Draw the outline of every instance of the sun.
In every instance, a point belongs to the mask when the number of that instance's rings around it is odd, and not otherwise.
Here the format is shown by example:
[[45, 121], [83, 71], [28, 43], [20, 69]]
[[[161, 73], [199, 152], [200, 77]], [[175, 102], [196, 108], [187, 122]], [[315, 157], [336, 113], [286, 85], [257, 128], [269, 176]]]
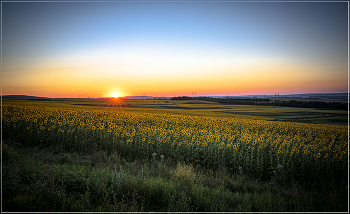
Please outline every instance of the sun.
[[124, 102], [124, 101], [126, 98], [124, 93], [120, 92], [119, 92], [113, 91], [115, 92], [110, 92], [109, 97], [109, 99], [106, 99], [106, 101], [105, 105], [109, 107], [116, 107], [121, 108], [125, 106], [126, 106]]
[[118, 92], [114, 92], [110, 95], [114, 98], [118, 98], [121, 97], [121, 94]]

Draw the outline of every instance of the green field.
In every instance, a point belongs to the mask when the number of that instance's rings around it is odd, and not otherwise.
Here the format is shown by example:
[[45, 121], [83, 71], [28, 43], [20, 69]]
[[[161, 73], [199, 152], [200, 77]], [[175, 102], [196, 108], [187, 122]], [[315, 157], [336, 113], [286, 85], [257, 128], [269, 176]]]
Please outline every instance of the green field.
[[115, 103], [111, 102], [110, 100], [98, 99], [61, 99], [42, 99], [33, 101], [4, 99], [4, 103], [12, 103], [18, 105], [32, 105], [59, 106], [98, 109], [104, 108], [109, 109], [121, 109], [124, 111], [138, 111], [150, 113], [158, 113], [173, 114], [201, 116], [226, 117], [233, 118], [253, 119], [274, 120], [287, 122], [308, 123], [343, 125], [348, 125], [348, 112], [343, 110], [327, 110], [311, 108], [282, 107], [264, 106], [229, 105], [214, 103], [216, 102], [199, 101], [195, 100], [189, 101], [170, 100], [166, 101], [162, 100], [125, 100]]
[[348, 143], [348, 112], [340, 110], [325, 110], [306, 108], [234, 105], [228, 105], [202, 101], [144, 100], [43, 99], [33, 100], [3, 99], [2, 118], [2, 181], [3, 211], [48, 212], [250, 212], [348, 212], [348, 160], [349, 156]]

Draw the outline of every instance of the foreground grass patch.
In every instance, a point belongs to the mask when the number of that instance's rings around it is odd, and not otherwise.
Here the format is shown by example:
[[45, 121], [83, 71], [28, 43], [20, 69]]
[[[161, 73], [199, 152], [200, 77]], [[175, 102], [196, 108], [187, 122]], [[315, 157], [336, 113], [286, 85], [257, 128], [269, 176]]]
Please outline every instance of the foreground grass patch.
[[[58, 161], [59, 157], [77, 154], [61, 153], [53, 154], [46, 150], [27, 148], [15, 148], [3, 142], [3, 152], [4, 156], [3, 163], [3, 211], [48, 212], [113, 212], [117, 211], [124, 212], [156, 211], [161, 212], [248, 212], [253, 211], [270, 212], [287, 211], [294, 212], [317, 211], [346, 211], [346, 198], [340, 198], [347, 194], [334, 187], [332, 196], [326, 194], [331, 192], [320, 192], [316, 190], [305, 190], [296, 184], [292, 185], [283, 185], [273, 181], [263, 182], [247, 176], [242, 172], [231, 174], [197, 168], [183, 163], [178, 164], [158, 161], [138, 162], [139, 161], [129, 162], [120, 157], [119, 165], [109, 166], [100, 163], [91, 168], [90, 162], [81, 162], [73, 163], [68, 159], [64, 161]], [[99, 160], [104, 161], [103, 156]], [[135, 173], [139, 168], [143, 169]]]

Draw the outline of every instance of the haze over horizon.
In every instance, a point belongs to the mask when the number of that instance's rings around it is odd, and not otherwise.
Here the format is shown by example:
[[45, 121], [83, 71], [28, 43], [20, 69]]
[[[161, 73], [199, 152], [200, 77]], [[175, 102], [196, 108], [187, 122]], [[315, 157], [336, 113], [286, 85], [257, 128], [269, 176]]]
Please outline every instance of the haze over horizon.
[[123, 96], [191, 96], [193, 91], [198, 96], [228, 95], [233, 96], [244, 95], [283, 94], [348, 92], [348, 2], [196, 2], [2, 2], [2, 95], [19, 94], [48, 97], [97, 97], [102, 94], [106, 97], [118, 92]]

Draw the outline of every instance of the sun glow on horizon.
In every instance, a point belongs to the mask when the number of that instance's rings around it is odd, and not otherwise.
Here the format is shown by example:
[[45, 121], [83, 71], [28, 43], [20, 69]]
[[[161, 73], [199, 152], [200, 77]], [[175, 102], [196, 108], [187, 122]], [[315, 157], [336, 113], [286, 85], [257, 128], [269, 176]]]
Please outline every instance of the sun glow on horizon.
[[112, 96], [110, 97], [117, 98], [121, 97], [121, 93], [119, 92], [114, 92], [110, 95]]

